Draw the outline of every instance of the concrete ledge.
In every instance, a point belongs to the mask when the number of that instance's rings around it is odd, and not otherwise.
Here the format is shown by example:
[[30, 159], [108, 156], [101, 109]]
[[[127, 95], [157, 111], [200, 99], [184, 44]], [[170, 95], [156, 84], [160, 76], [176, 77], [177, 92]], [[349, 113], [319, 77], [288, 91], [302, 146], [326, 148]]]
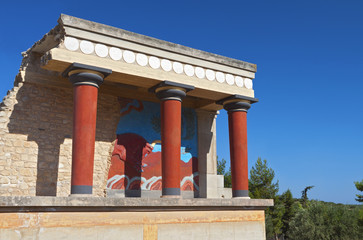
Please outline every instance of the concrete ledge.
[[262, 210], [269, 206], [273, 206], [273, 199], [178, 199], [166, 198], [158, 199], [136, 198], [121, 198], [87, 197], [74, 196], [68, 197], [39, 197], [17, 196], [11, 196], [9, 197], [0, 197], [0, 212], [53, 212], [60, 211], [69, 212], [78, 211], [99, 212], [116, 211], [120, 212], [127, 211], [203, 211], [210, 210], [214, 211], [231, 210]]

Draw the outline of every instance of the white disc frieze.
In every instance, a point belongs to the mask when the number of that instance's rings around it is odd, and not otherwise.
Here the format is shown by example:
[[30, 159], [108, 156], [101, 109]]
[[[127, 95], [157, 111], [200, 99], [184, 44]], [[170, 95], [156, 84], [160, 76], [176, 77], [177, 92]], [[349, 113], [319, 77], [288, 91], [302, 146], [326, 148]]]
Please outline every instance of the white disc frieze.
[[179, 62], [174, 62], [173, 65], [173, 69], [176, 73], [181, 74], [183, 71], [183, 65]]
[[138, 64], [138, 65], [142, 66], [146, 66], [148, 62], [147, 56], [144, 54], [139, 53], [137, 54], [136, 55], [136, 61]]
[[186, 75], [191, 77], [192, 76], [194, 75], [194, 67], [190, 65], [189, 66], [188, 64], [184, 66], [184, 71]]
[[225, 74], [221, 72], [217, 72], [216, 75], [216, 79], [219, 83], [223, 83], [225, 80]]
[[111, 58], [112, 59], [116, 61], [118, 61], [122, 59], [122, 53], [121, 49], [113, 47], [111, 47], [109, 51], [109, 54]]
[[205, 77], [205, 73], [204, 69], [200, 67], [196, 67], [195, 69], [195, 73], [198, 78], [203, 79]]
[[108, 50], [107, 46], [106, 46], [102, 44], [96, 44], [95, 49], [96, 54], [100, 57], [106, 57], [108, 54]]
[[157, 69], [160, 68], [160, 59], [156, 57], [152, 56], [150, 57], [149, 58], [149, 64], [153, 69]]
[[244, 85], [243, 81], [244, 81], [242, 77], [238, 76], [236, 76], [235, 79], [236, 85], [239, 87], [243, 87]]
[[80, 43], [80, 47], [81, 51], [85, 54], [90, 54], [94, 52], [94, 44], [92, 42], [84, 40], [83, 39]]
[[207, 69], [206, 72], [206, 76], [208, 80], [213, 81], [215, 80], [215, 72], [213, 70]]
[[244, 84], [247, 89], [252, 89], [253, 87], [253, 83], [251, 79], [247, 78], [245, 78], [244, 83]]
[[165, 59], [162, 59], [161, 62], [161, 66], [163, 70], [168, 72], [172, 70], [172, 64], [169, 60]]
[[64, 44], [66, 48], [67, 49], [71, 51], [75, 51], [78, 50], [79, 46], [79, 42], [76, 38], [70, 37], [65, 37]]
[[230, 74], [226, 74], [226, 80], [227, 84], [232, 85], [233, 85], [235, 80], [234, 81], [234, 76]]
[[125, 61], [125, 62], [130, 63], [134, 63], [135, 61], [135, 57], [136, 59], [134, 52], [127, 50], [126, 49], [123, 53], [123, 57]]

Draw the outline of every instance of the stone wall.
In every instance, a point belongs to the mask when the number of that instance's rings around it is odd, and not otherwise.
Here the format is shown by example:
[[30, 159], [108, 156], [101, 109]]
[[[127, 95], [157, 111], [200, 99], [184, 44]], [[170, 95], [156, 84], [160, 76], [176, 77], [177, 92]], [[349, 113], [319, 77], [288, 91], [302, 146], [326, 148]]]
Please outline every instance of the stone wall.
[[[0, 106], [0, 196], [16, 196], [20, 195], [35, 196], [69, 196], [70, 190], [73, 109], [73, 93], [72, 88], [62, 88], [24, 82], [20, 74], [16, 77], [14, 88], [8, 92]], [[107, 179], [108, 160], [112, 142], [115, 138], [115, 132], [119, 116], [120, 108], [116, 97], [111, 95], [103, 94], [101, 89], [99, 96], [95, 153], [94, 176], [94, 195], [103, 196]]]
[[152, 240], [188, 239], [193, 240], [217, 240], [221, 239], [228, 240], [236, 239], [255, 240], [265, 240], [264, 210], [206, 211], [160, 211], [160, 209], [156, 209], [152, 212], [116, 212], [47, 212], [11, 213], [0, 213], [0, 217], [5, 220], [0, 222], [0, 235], [5, 239], [13, 240], [28, 239], [40, 240], [51, 239], [75, 239], [80, 238], [93, 240], [106, 239]]

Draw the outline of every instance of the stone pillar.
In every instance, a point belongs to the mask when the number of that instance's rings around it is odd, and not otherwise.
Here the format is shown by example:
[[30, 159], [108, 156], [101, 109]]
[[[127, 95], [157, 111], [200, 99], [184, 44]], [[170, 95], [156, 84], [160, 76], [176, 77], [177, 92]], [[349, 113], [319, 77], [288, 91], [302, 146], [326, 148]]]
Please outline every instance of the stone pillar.
[[71, 187], [71, 194], [92, 194], [93, 180], [94, 153], [95, 145], [96, 122], [97, 108], [98, 88], [102, 83], [104, 78], [110, 74], [111, 70], [75, 63], [74, 63], [65, 71], [63, 75], [69, 77], [69, 79], [73, 84], [73, 95], [74, 100], [73, 113], [73, 126], [72, 149], [72, 164]]
[[199, 183], [199, 198], [219, 198], [218, 185], [217, 166], [216, 143], [216, 119], [219, 112], [217, 111], [209, 111], [197, 109], [196, 111], [198, 120], [198, 161]]
[[231, 173], [232, 177], [232, 197], [249, 198], [248, 185], [248, 165], [247, 142], [247, 110], [251, 107], [251, 103], [257, 102], [258, 100], [254, 98], [251, 98], [238, 95], [234, 95], [234, 96], [224, 99], [218, 102], [224, 103], [223, 104], [224, 109], [228, 111], [229, 136], [230, 148]]
[[189, 85], [179, 84], [167, 81], [164, 81], [151, 89], [161, 101], [161, 122], [162, 168], [162, 197], [180, 197], [180, 179], [181, 143], [181, 105], [182, 99], [186, 96], [186, 92], [195, 88]]

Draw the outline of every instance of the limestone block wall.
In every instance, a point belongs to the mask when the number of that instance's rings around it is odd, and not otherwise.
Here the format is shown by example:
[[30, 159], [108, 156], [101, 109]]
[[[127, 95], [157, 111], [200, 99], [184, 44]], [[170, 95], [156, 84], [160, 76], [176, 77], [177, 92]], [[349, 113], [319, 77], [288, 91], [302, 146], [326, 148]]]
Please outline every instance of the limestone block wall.
[[[24, 82], [20, 74], [16, 77], [14, 88], [8, 92], [0, 106], [0, 196], [16, 196], [20, 195], [35, 196], [69, 196], [70, 190], [73, 109], [73, 88], [59, 88], [41, 84]], [[120, 108], [115, 96], [100, 93], [98, 107], [94, 172], [94, 195], [103, 196], [107, 178], [108, 160], [112, 142], [115, 138], [115, 131], [119, 117]]]
[[28, 239], [34, 239], [38, 240], [49, 239], [59, 240], [80, 238], [93, 240], [104, 239], [157, 240], [182, 239], [200, 240], [205, 239], [215, 240], [222, 239], [228, 240], [233, 239], [264, 240], [265, 236], [264, 210], [206, 211], [162, 211], [161, 210], [148, 212], [100, 212], [54, 212], [0, 213], [0, 216], [5, 220], [0, 222], [0, 235], [5, 239], [13, 240]]

